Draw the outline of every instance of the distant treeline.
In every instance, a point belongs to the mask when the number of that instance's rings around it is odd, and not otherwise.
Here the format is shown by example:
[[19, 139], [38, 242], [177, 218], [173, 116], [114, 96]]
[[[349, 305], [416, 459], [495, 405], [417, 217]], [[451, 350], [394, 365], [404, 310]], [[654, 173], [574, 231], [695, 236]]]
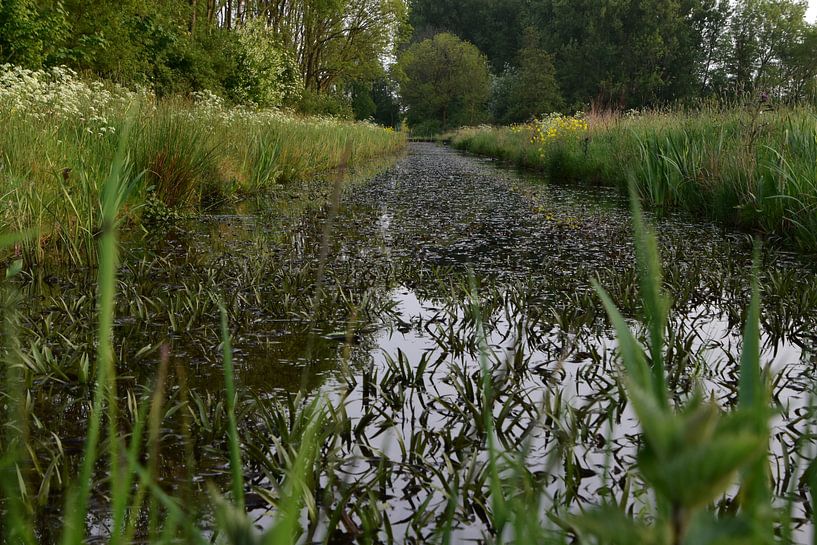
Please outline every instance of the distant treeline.
[[[817, 69], [817, 28], [806, 21], [807, 2], [791, 0], [412, 0], [410, 19], [415, 44], [446, 32], [476, 46], [487, 58], [493, 82], [482, 119], [503, 122], [524, 121], [542, 112], [541, 107], [573, 111], [593, 107], [604, 109], [625, 109], [651, 107], [710, 99], [738, 101], [750, 98], [777, 101], [795, 102], [814, 98]], [[473, 122], [480, 118], [471, 114], [455, 121]]]
[[364, 119], [380, 114], [382, 123], [394, 124], [399, 116], [393, 92], [385, 81], [384, 59], [393, 54], [396, 43], [405, 35], [407, 8], [401, 0], [0, 0], [0, 62], [33, 68], [62, 65], [119, 83], [150, 87], [159, 97], [209, 89], [237, 103], [255, 103], [261, 106], [291, 106], [306, 112], [349, 115], [354, 111]]
[[62, 65], [123, 84], [149, 86], [159, 97], [208, 89], [236, 103], [291, 107], [301, 111], [370, 119], [395, 127], [406, 116], [410, 124], [430, 131], [481, 122], [514, 123], [551, 111], [648, 108], [710, 100], [725, 101], [762, 100], [794, 102], [813, 99], [817, 88], [817, 27], [805, 21], [806, 1], [793, 0], [144, 0], [0, 0], [0, 62], [35, 68]]

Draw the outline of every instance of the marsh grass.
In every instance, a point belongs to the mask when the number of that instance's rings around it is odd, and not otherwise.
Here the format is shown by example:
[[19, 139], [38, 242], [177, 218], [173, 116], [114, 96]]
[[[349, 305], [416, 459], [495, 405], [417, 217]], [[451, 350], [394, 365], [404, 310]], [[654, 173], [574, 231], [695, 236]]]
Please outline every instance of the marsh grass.
[[[456, 543], [471, 525], [483, 528], [478, 540], [489, 543], [623, 543], [688, 544], [717, 543], [724, 537], [744, 543], [772, 543], [775, 527], [784, 536], [794, 535], [772, 502], [768, 478], [769, 382], [760, 365], [758, 289], [755, 285], [746, 323], [736, 406], [725, 409], [694, 389], [681, 398], [669, 386], [677, 360], [666, 351], [669, 301], [658, 258], [655, 237], [644, 223], [633, 195], [637, 272], [643, 321], [634, 331], [598, 283], [597, 290], [618, 336], [617, 354], [595, 354], [611, 362], [588, 366], [588, 373], [611, 364], [621, 371], [605, 388], [627, 395], [609, 407], [570, 407], [559, 394], [536, 399], [524, 382], [529, 370], [523, 343], [509, 359], [492, 348], [488, 336], [508, 307], [529, 308], [531, 296], [482, 286], [472, 278], [439, 277], [440, 289], [454, 295], [438, 312], [454, 317], [431, 331], [450, 357], [412, 362], [402, 354], [386, 359], [384, 370], [360, 370], [371, 403], [353, 418], [347, 396], [330, 402], [319, 398], [246, 399], [234, 385], [230, 324], [237, 316], [229, 299], [221, 308], [221, 357], [224, 374], [224, 400], [189, 395], [196, 419], [207, 420], [214, 445], [223, 437], [230, 472], [221, 492], [213, 485], [205, 510], [214, 516], [202, 526], [201, 514], [160, 485], [155, 464], [166, 380], [160, 365], [153, 392], [134, 402], [131, 416], [110, 409], [118, 377], [111, 342], [117, 285], [116, 215], [129, 174], [119, 161], [105, 185], [102, 214], [107, 220], [100, 241], [97, 352], [93, 373], [96, 385], [82, 467], [76, 478], [66, 475], [70, 489], [63, 543], [83, 543], [91, 483], [111, 499], [112, 515], [110, 542], [206, 542], [284, 544], [311, 541], [330, 542], [334, 535], [365, 543], [421, 540], [439, 543]], [[605, 423], [614, 421], [622, 403], [633, 408], [640, 424], [641, 444], [630, 479], [618, 498], [611, 493], [600, 506], [577, 508], [579, 483], [587, 475], [580, 448]], [[5, 449], [3, 480], [7, 537], [34, 543], [33, 525], [13, 462], [15, 448]], [[388, 494], [399, 490], [417, 500], [406, 529], [398, 533], [387, 513]], [[250, 492], [272, 508], [271, 522], [260, 531], [247, 513]], [[531, 465], [534, 435], [547, 435], [550, 454], [543, 469]], [[547, 485], [551, 474], [563, 475], [565, 490], [555, 494]], [[443, 375], [457, 396], [437, 393], [434, 381]], [[4, 336], [7, 358], [16, 353], [7, 346], [16, 338], [11, 321]], [[430, 421], [427, 411], [436, 405], [445, 417], [441, 422]], [[6, 392], [24, 419], [24, 401]], [[98, 465], [105, 466], [106, 479], [90, 478]], [[647, 505], [634, 512], [631, 506], [637, 493]], [[7, 373], [24, 371], [7, 359]], [[139, 515], [147, 512], [149, 531], [145, 532]], [[11, 433], [26, 427], [12, 420]], [[726, 497], [732, 502], [728, 508], [718, 507]], [[581, 329], [581, 317], [570, 328]], [[531, 331], [531, 344], [541, 342]], [[612, 294], [624, 287], [609, 285]], [[465, 364], [473, 356], [478, 366]]]
[[[167, 495], [157, 484], [157, 447], [168, 361], [165, 356], [154, 387], [154, 393], [135, 405], [129, 443], [120, 428], [117, 367], [113, 339], [118, 259], [117, 222], [132, 183], [132, 175], [126, 164], [127, 142], [131, 127], [126, 127], [100, 196], [101, 222], [97, 292], [97, 349], [92, 372], [94, 386], [80, 468], [68, 483], [61, 541], [65, 545], [85, 543], [88, 537], [86, 525], [92, 488], [97, 487], [95, 474], [101, 461], [109, 478], [104, 480], [111, 507], [110, 543], [132, 543], [146, 500], [148, 506], [149, 530], [148, 537], [151, 542], [166, 542], [184, 534], [186, 542], [208, 543], [203, 534], [196, 529], [197, 521], [179, 499]], [[4, 543], [37, 543], [28, 487], [22, 466], [28, 444], [27, 427], [30, 416], [24, 396], [25, 368], [14, 359], [18, 353], [15, 296], [12, 286], [5, 282], [3, 294], [3, 359], [6, 375], [4, 382], [3, 451], [0, 460], [0, 482], [3, 490], [1, 515]], [[232, 543], [244, 543], [254, 532], [252, 523], [244, 513], [244, 483], [236, 416], [236, 395], [227, 312], [221, 305], [223, 360], [227, 424], [226, 431], [231, 471], [232, 499], [228, 502], [212, 491], [219, 522], [218, 530]], [[294, 543], [297, 536], [302, 502], [306, 492], [305, 475], [314, 464], [323, 416], [320, 399], [316, 399], [303, 414], [305, 425], [299, 440], [301, 448], [288, 460], [277, 521], [259, 542], [271, 545]], [[6, 236], [0, 242], [4, 246], [14, 245], [21, 238]], [[6, 270], [7, 279], [19, 272], [20, 262]], [[144, 430], [148, 425], [147, 452], [143, 451]], [[108, 451], [105, 460], [100, 460], [100, 448]]]
[[[326, 175], [345, 161], [354, 166], [401, 151], [405, 137], [372, 124], [347, 122], [329, 118], [309, 118], [278, 111], [229, 107], [212, 97], [202, 101], [171, 99], [159, 101], [147, 94], [85, 83], [70, 72], [54, 77], [39, 71], [13, 78], [14, 68], [5, 66], [0, 69], [0, 187], [4, 205], [0, 212], [0, 230], [7, 232], [33, 231], [35, 235], [11, 247], [11, 254], [22, 257], [27, 267], [53, 260], [84, 266], [96, 264], [96, 241], [100, 234], [101, 211], [99, 206], [102, 184], [114, 159], [120, 135], [130, 119], [135, 119], [124, 157], [132, 171], [144, 175], [136, 178], [129, 199], [121, 204], [124, 223], [137, 225], [145, 214], [167, 220], [166, 210], [192, 213], [209, 204], [245, 194], [274, 191], [283, 184], [298, 184]], [[346, 158], [347, 146], [353, 152]]]
[[552, 179], [618, 186], [625, 190], [632, 180], [645, 204], [657, 210], [681, 209], [696, 215], [781, 238], [798, 249], [811, 252], [817, 250], [815, 235], [817, 216], [817, 119], [812, 111], [804, 109], [763, 110], [754, 106], [745, 110], [708, 110], [690, 113], [649, 113], [627, 116], [589, 116], [587, 139], [557, 138], [541, 142], [531, 137], [531, 126], [505, 128], [483, 127], [462, 129], [450, 137], [454, 146], [479, 154], [495, 157], [521, 166], [543, 171]]
[[[277, 544], [347, 540], [363, 543], [479, 541], [489, 543], [723, 543], [727, 538], [742, 543], [769, 543], [777, 529], [784, 540], [794, 533], [771, 498], [768, 479], [769, 385], [760, 365], [758, 288], [754, 286], [749, 312], [733, 311], [746, 325], [740, 369], [736, 406], [721, 407], [698, 390], [673, 387], [687, 362], [672, 343], [668, 293], [689, 270], [670, 271], [663, 278], [654, 236], [642, 220], [635, 190], [632, 196], [637, 267], [636, 275], [600, 275], [597, 292], [617, 333], [618, 351], [597, 349], [580, 378], [598, 387], [599, 403], [571, 407], [562, 395], [557, 372], [545, 382], [555, 388], [530, 388], [530, 351], [545, 340], [523, 321], [510, 326], [519, 341], [510, 355], [495, 349], [488, 338], [508, 316], [544, 314], [527, 290], [510, 291], [445, 271], [428, 275], [441, 297], [438, 320], [426, 324], [430, 338], [442, 348], [443, 358], [427, 353], [414, 363], [403, 353], [385, 359], [384, 368], [365, 367], [346, 374], [347, 388], [337, 400], [305, 399], [305, 395], [250, 398], [235, 385], [231, 326], [257, 327], [259, 316], [243, 310], [251, 305], [278, 304], [277, 312], [310, 325], [325, 317], [344, 327], [344, 320], [366, 313], [373, 295], [356, 296], [320, 262], [317, 280], [311, 271], [270, 269], [275, 256], [249, 255], [244, 267], [207, 268], [203, 280], [173, 277], [175, 289], [143, 294], [119, 283], [117, 228], [139, 172], [128, 163], [124, 136], [99, 197], [98, 276], [96, 295], [84, 302], [64, 301], [81, 323], [81, 309], [92, 306], [94, 358], [87, 371], [91, 394], [88, 431], [77, 472], [63, 474], [67, 493], [63, 543], [74, 545], [87, 540], [92, 496], [111, 503], [109, 542]], [[212, 350], [212, 360], [223, 368], [223, 395], [180, 391], [189, 403], [169, 395], [167, 356], [162, 356], [150, 391], [128, 395], [124, 411], [119, 387], [125, 379], [116, 363], [123, 349], [114, 344], [115, 316], [120, 313], [168, 323], [167, 334], [181, 335], [194, 330], [221, 340], [221, 351]], [[19, 362], [16, 300], [10, 295], [4, 314], [3, 356], [7, 375], [2, 467], [3, 525], [7, 541], [37, 542], [34, 500], [23, 461], [37, 458], [27, 451], [26, 421], [34, 418], [20, 384], [49, 380], [47, 365], [43, 374]], [[201, 514], [181, 492], [163, 484], [157, 468], [164, 419], [168, 411], [180, 411], [195, 423], [200, 445], [218, 453], [228, 468], [224, 480], [211, 486]], [[640, 425], [637, 456], [617, 497], [609, 487], [599, 508], [581, 502], [580, 484], [589, 474], [582, 447], [631, 407]], [[552, 317], [573, 335], [596, 323], [598, 300], [592, 293], [576, 293], [565, 310]], [[257, 529], [249, 514], [251, 494], [271, 511], [266, 529]], [[413, 503], [409, 518], [397, 521], [390, 517], [388, 504], [403, 499]], [[534, 437], [545, 437], [543, 466], [530, 462], [535, 453]], [[259, 278], [271, 276], [272, 296], [265, 300], [258, 294]], [[128, 264], [145, 278], [157, 273], [153, 263]], [[359, 379], [364, 395], [357, 415], [351, 394]], [[792, 279], [777, 275], [774, 282], [785, 292]], [[810, 477], [792, 465], [790, 482]], [[553, 475], [564, 485], [555, 491], [548, 486]], [[621, 313], [612, 300], [630, 303]], [[9, 237], [0, 243], [12, 247], [19, 240]], [[624, 316], [641, 318], [635, 329]], [[219, 314], [221, 327], [213, 327], [211, 316]], [[814, 301], [816, 290], [799, 296]], [[328, 245], [327, 231], [316, 240]]]

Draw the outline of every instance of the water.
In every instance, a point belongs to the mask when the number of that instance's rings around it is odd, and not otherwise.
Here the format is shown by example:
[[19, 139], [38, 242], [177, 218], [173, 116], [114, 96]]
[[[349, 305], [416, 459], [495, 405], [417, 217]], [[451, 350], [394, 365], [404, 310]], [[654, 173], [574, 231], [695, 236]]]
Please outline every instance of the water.
[[[627, 202], [614, 190], [551, 184], [433, 144], [415, 144], [393, 167], [369, 180], [353, 182], [334, 205], [325, 184], [317, 183], [303, 207], [283, 192], [274, 199], [244, 204], [240, 209], [187, 221], [125, 244], [116, 328], [120, 395], [149, 393], [161, 362], [161, 344], [169, 346], [168, 396], [161, 434], [160, 486], [206, 503], [206, 481], [227, 490], [217, 303], [222, 298], [229, 309], [242, 407], [239, 416], [254, 516], [268, 525], [266, 494], [274, 495], [280, 446], [268, 439], [286, 434], [277, 422], [258, 413], [300, 393], [307, 398], [322, 394], [345, 412], [347, 429], [325, 459], [317, 484], [319, 523], [311, 525], [310, 538], [350, 539], [363, 530], [362, 516], [373, 512], [400, 542], [430, 539], [446, 509], [449, 483], [459, 482], [454, 538], [478, 541], [488, 531], [484, 491], [485, 441], [481, 428], [479, 323], [484, 321], [498, 438], [504, 450], [526, 452], [526, 465], [546, 491], [541, 509], [576, 510], [604, 499], [627, 503], [637, 513], [649, 502], [632, 470], [639, 429], [616, 381], [615, 342], [589, 280], [598, 277], [636, 329], [639, 312]], [[670, 385], [680, 402], [698, 388], [727, 408], [735, 403], [741, 331], [751, 278], [751, 237], [680, 217], [651, 218], [661, 239], [668, 291], [674, 300], [670, 329], [676, 333], [668, 359]], [[40, 467], [28, 470], [31, 483], [55, 482], [42, 500], [41, 540], [53, 541], [61, 495], [55, 476], [70, 478], [81, 448], [89, 389], [77, 384], [94, 349], [93, 285], [82, 272], [63, 271], [43, 281], [27, 283], [23, 307], [23, 351], [32, 362], [33, 444]], [[786, 474], [811, 458], [811, 442], [803, 442], [813, 381], [817, 287], [813, 268], [806, 258], [767, 248], [763, 253], [764, 359], [776, 373], [775, 402], [779, 409], [772, 447], [779, 503], [793, 497], [802, 540], [809, 534], [801, 491]], [[100, 496], [88, 524], [104, 538], [107, 506]], [[336, 529], [327, 524], [333, 512], [344, 512]]]

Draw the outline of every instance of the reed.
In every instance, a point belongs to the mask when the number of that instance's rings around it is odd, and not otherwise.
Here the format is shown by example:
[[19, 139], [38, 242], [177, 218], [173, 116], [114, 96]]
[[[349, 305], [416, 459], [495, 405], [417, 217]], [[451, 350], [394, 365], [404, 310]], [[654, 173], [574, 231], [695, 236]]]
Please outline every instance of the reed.
[[[123, 130], [131, 118], [134, 123], [124, 156], [135, 173], [129, 199], [121, 204], [125, 224], [136, 225], [147, 219], [166, 220], [174, 214], [193, 213], [214, 202], [260, 192], [273, 192], [288, 184], [293, 186], [327, 174], [344, 163], [357, 168], [376, 158], [397, 153], [406, 145], [403, 135], [369, 123], [354, 123], [331, 118], [304, 117], [281, 111], [230, 107], [212, 94], [202, 93], [191, 99], [174, 98], [158, 101], [149, 94], [83, 80], [69, 70], [29, 71], [4, 65], [0, 70], [0, 178], [0, 191], [5, 205], [0, 212], [0, 232], [33, 231], [34, 235], [11, 249], [30, 267], [51, 260], [85, 266], [97, 263], [96, 243], [102, 221], [99, 197]], [[353, 150], [347, 159], [345, 149]]]
[[625, 116], [586, 116], [587, 128], [581, 134], [558, 132], [540, 138], [542, 125], [548, 126], [549, 120], [513, 127], [481, 127], [461, 129], [451, 136], [452, 145], [475, 153], [494, 157], [543, 172], [552, 180], [618, 186], [625, 190], [631, 180], [647, 206], [660, 211], [677, 210], [784, 240], [789, 245], [806, 252], [817, 251], [815, 236], [817, 214], [817, 119], [812, 111], [800, 108], [769, 110], [752, 107], [743, 109], [637, 113]]

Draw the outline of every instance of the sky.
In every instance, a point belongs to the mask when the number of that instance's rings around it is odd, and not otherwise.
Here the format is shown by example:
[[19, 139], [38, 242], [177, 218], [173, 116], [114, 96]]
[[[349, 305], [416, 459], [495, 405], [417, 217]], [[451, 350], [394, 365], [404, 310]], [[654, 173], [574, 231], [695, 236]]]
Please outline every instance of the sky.
[[810, 22], [814, 22], [817, 17], [817, 0], [809, 0], [808, 2], [809, 6], [807, 14], [807, 17]]

